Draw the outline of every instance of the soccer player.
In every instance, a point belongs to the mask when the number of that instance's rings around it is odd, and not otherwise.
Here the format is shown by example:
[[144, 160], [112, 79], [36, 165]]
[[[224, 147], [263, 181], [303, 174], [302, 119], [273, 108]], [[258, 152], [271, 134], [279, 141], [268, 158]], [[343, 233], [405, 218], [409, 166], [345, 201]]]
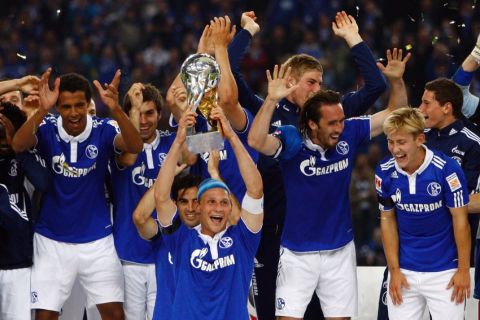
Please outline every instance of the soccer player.
[[[275, 310], [274, 299], [280, 240], [286, 208], [284, 186], [279, 165], [273, 159], [260, 155], [258, 164], [265, 186], [265, 218], [260, 248], [256, 256], [262, 268], [256, 268], [257, 282], [259, 288], [258, 314], [260, 319], [273, 319]], [[344, 12], [338, 12], [332, 25], [334, 34], [344, 39], [349, 47], [353, 58], [365, 83], [358, 91], [349, 93], [342, 96], [342, 104], [346, 118], [363, 115], [386, 90], [386, 83], [375, 63], [375, 59], [367, 45], [360, 36], [358, 27], [354, 18]], [[323, 80], [323, 68], [319, 61], [313, 57], [305, 54], [298, 54], [290, 57], [285, 63], [292, 70], [288, 82], [289, 87], [299, 85], [290, 94], [279, 101], [268, 126], [271, 134], [280, 126], [285, 125], [292, 125], [298, 128], [300, 112], [307, 98], [321, 89]], [[253, 36], [260, 30], [260, 26], [256, 23], [255, 13], [251, 11], [242, 14], [241, 22], [242, 30], [238, 33], [229, 47], [229, 55], [232, 71], [238, 87], [239, 102], [242, 106], [251, 111], [253, 115], [257, 114], [264, 100], [257, 96], [244, 80], [240, 68], [243, 57]]]
[[[157, 227], [157, 220], [153, 217], [151, 212], [155, 210], [154, 187], [151, 187], [143, 196], [133, 214], [133, 219], [139, 233], [143, 237], [151, 241], [155, 251], [155, 264], [157, 287], [157, 292], [153, 317], [154, 320], [170, 319], [175, 289], [173, 266], [173, 258], [162, 239], [159, 228], [156, 234], [152, 237], [147, 226], [150, 224]], [[202, 181], [201, 177], [190, 174], [180, 175], [175, 176], [172, 187], [172, 198], [178, 209], [178, 212], [183, 222], [187, 227], [192, 228], [198, 225], [200, 221], [200, 217], [197, 198], [198, 186]]]
[[0, 318], [6, 320], [31, 319], [30, 308], [30, 281], [33, 251], [33, 213], [30, 198], [24, 186], [25, 177], [29, 178], [35, 188], [42, 191], [47, 189], [49, 180], [47, 170], [44, 162], [36, 153], [28, 151], [15, 155], [11, 147], [11, 141], [16, 131], [26, 120], [26, 115], [16, 106], [8, 102], [0, 102], [0, 234]]
[[[230, 69], [227, 48], [232, 39], [236, 29], [231, 24], [230, 20], [227, 16], [212, 19], [211, 23], [205, 27], [204, 31], [200, 40], [198, 48], [198, 53], [209, 53], [214, 55], [221, 71], [221, 75], [218, 87], [218, 104], [224, 111], [225, 115], [229, 121], [252, 158], [256, 162], [258, 158], [258, 152], [248, 146], [247, 138], [253, 119], [252, 114], [238, 103], [238, 92], [234, 77]], [[222, 178], [228, 186], [237, 199], [243, 199], [246, 189], [240, 174], [234, 153], [229, 141], [225, 141], [224, 150], [220, 150], [220, 155], [219, 170], [222, 174]], [[167, 104], [174, 115], [178, 118], [182, 114], [174, 102], [174, 92], [184, 87], [177, 76], [177, 78], [169, 89], [167, 95]], [[200, 155], [199, 160], [196, 165], [192, 168], [192, 172], [205, 178], [209, 178], [208, 164], [210, 156], [209, 151]], [[198, 122], [197, 129], [202, 132], [207, 131], [207, 123], [198, 117]]]
[[458, 163], [454, 160], [440, 152], [430, 150], [424, 145], [425, 139], [424, 130], [425, 124], [423, 115], [417, 109], [403, 108], [393, 113], [384, 123], [384, 131], [387, 136], [389, 150], [393, 156], [381, 162], [376, 170], [375, 184], [380, 201], [382, 235], [389, 272], [387, 304], [390, 319], [422, 319], [425, 307], [428, 306], [432, 319], [456, 319], [460, 320], [464, 318], [464, 298], [470, 296], [469, 256], [470, 252], [470, 229], [467, 217], [468, 192], [466, 179]]
[[[113, 203], [113, 232], [116, 250], [122, 262], [125, 285], [125, 300], [124, 304], [125, 318], [129, 320], [140, 319], [152, 319], [157, 291], [155, 276], [155, 255], [152, 243], [140, 238], [132, 220], [132, 213], [145, 192], [153, 185], [167, 153], [170, 148], [175, 137], [174, 134], [160, 132], [157, 128], [161, 115], [163, 100], [158, 89], [150, 84], [134, 83], [124, 98], [124, 111], [129, 114], [132, 122], [138, 127], [143, 143], [143, 151], [137, 155], [131, 154], [114, 155], [111, 164], [111, 184]], [[197, 159], [193, 157], [190, 164]]]
[[[55, 80], [53, 92], [48, 85], [51, 68], [42, 75], [39, 87], [40, 107], [34, 115], [17, 131], [12, 144], [14, 151], [28, 150], [36, 145], [40, 153], [45, 159], [52, 178], [52, 187], [45, 192], [34, 237], [34, 266], [32, 270], [32, 291], [31, 295], [32, 309], [36, 309], [36, 320], [57, 319], [61, 308], [70, 293], [74, 281], [77, 277], [86, 292], [89, 305], [96, 305], [103, 319], [123, 319], [123, 277], [121, 265], [114, 246], [108, 205], [105, 198], [104, 185], [108, 162], [115, 149], [135, 153], [142, 151], [142, 141], [136, 129], [122, 110], [118, 103], [118, 87], [121, 73], [117, 71], [111, 83], [104, 89], [98, 81], [94, 81], [102, 100], [110, 110], [114, 120], [93, 118], [86, 114], [92, 92], [88, 80], [77, 74], [66, 74]], [[50, 109], [55, 104], [60, 117], [45, 117]]]
[[[232, 209], [232, 200], [229, 188], [221, 181], [214, 179], [206, 179], [198, 188], [197, 196], [200, 214], [200, 225], [190, 230], [179, 218], [175, 204], [171, 199], [170, 191], [181, 146], [185, 143], [187, 126], [193, 126], [195, 121], [193, 112], [189, 111], [180, 121], [176, 139], [160, 171], [158, 180], [164, 182], [155, 184], [155, 198], [158, 217], [161, 226], [162, 238], [173, 257], [174, 271], [176, 287], [172, 307], [172, 319], [248, 319], [246, 304], [250, 280], [253, 270], [254, 256], [259, 243], [263, 214], [262, 204], [263, 200], [262, 181], [256, 166], [219, 107], [212, 110], [211, 119], [219, 121], [225, 137], [230, 143], [236, 157], [247, 191], [242, 201], [241, 218], [236, 226], [227, 226], [228, 219]], [[159, 228], [153, 222], [149, 227], [149, 237], [154, 236]]]
[[388, 108], [369, 117], [357, 118], [346, 120], [338, 93], [331, 91], [321, 91], [308, 99], [301, 111], [300, 131], [293, 126], [280, 126], [273, 135], [268, 135], [268, 125], [279, 101], [296, 89], [296, 85], [289, 87], [288, 82], [291, 69], [283, 65], [279, 69], [276, 65], [272, 77], [268, 71], [268, 95], [254, 120], [249, 137], [249, 144], [265, 155], [274, 157], [279, 161], [287, 198], [287, 211], [282, 238], [276, 296], [276, 315], [281, 319], [302, 319], [314, 290], [319, 298], [324, 315], [328, 319], [337, 317], [344, 319], [354, 316], [357, 310], [356, 261], [348, 193], [353, 164], [358, 146], [381, 133], [381, 125], [384, 120], [398, 105], [392, 102], [397, 95], [398, 87], [406, 88], [401, 78], [409, 55], [402, 60], [402, 52], [394, 48], [385, 71], [392, 79], [392, 90]]

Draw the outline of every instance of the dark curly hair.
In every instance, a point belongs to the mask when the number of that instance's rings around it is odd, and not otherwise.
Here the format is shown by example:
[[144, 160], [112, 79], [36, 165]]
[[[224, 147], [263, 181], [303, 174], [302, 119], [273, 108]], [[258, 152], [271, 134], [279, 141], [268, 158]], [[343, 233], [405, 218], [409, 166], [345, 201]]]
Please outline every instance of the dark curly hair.
[[0, 102], [0, 113], [2, 114], [11, 121], [16, 131], [26, 122], [27, 118], [26, 114], [17, 106], [9, 102], [4, 101], [6, 102]]

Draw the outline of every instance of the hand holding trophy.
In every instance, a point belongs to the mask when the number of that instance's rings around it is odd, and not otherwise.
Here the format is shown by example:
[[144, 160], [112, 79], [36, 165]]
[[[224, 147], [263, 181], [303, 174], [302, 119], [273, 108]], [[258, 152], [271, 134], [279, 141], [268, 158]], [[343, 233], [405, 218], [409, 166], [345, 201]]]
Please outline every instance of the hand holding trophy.
[[220, 78], [220, 69], [216, 61], [211, 55], [203, 53], [191, 55], [186, 59], [181, 68], [181, 79], [187, 91], [187, 99], [188, 105], [192, 106], [192, 111], [196, 112], [203, 117], [204, 117], [211, 129], [208, 132], [195, 134], [193, 127], [187, 133], [187, 146], [190, 152], [195, 153], [202, 153], [214, 150], [222, 150], [224, 146], [224, 141], [218, 129], [217, 122], [210, 119], [210, 114], [218, 100], [217, 89]]

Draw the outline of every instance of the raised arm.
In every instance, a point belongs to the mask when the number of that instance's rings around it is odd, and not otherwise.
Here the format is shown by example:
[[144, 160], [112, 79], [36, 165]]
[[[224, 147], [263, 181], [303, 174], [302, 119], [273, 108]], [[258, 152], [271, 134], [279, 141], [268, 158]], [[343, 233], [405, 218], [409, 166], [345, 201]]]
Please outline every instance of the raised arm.
[[387, 108], [385, 110], [378, 112], [371, 117], [371, 137], [375, 137], [383, 132], [383, 124], [386, 118], [395, 110], [399, 108], [408, 106], [407, 94], [403, 78], [406, 64], [410, 58], [410, 52], [402, 59], [403, 53], [402, 49], [398, 50], [394, 47], [393, 51], [387, 50], [387, 66], [383, 67], [380, 63], [379, 66], [385, 76], [389, 79], [390, 85], [390, 96]]
[[118, 88], [120, 81], [121, 73], [118, 69], [110, 84], [105, 84], [105, 90], [97, 80], [94, 80], [94, 84], [98, 91], [102, 100], [109, 109], [113, 119], [116, 120], [120, 128], [120, 134], [115, 139], [114, 143], [116, 148], [122, 151], [126, 151], [130, 153], [138, 153], [142, 151], [143, 147], [143, 143], [138, 131], [121, 108], [118, 101]]
[[474, 194], [470, 194], [469, 196], [468, 213], [471, 214], [476, 214], [480, 213], [480, 193], [476, 193]]
[[132, 218], [135, 225], [140, 236], [145, 240], [149, 240], [156, 236], [158, 232], [158, 226], [155, 220], [152, 216], [152, 213], [155, 209], [155, 205], [154, 190], [156, 183], [152, 187], [148, 189], [139, 202], [133, 213]]
[[359, 34], [358, 26], [354, 18], [343, 11], [337, 13], [334, 22], [332, 22], [332, 27], [334, 34], [344, 39], [351, 49], [351, 53], [362, 77], [365, 83], [358, 91], [349, 93], [342, 97], [342, 104], [347, 118], [364, 114], [384, 92], [386, 88], [386, 83], [375, 63], [375, 59], [370, 50]]
[[39, 86], [40, 78], [32, 75], [28, 75], [18, 79], [6, 80], [0, 82], [0, 95], [9, 92], [18, 90], [25, 93], [29, 94], [38, 95]]
[[470, 260], [471, 244], [470, 227], [468, 219], [467, 206], [456, 208], [449, 208], [452, 215], [453, 230], [457, 249], [458, 259], [458, 268], [451, 280], [447, 288], [447, 289], [454, 288], [452, 294], [451, 300], [456, 302], [458, 304], [463, 303], [465, 296], [470, 297]]
[[212, 110], [211, 117], [214, 120], [218, 120], [221, 126], [224, 136], [229, 142], [235, 154], [241, 175], [246, 187], [246, 193], [242, 202], [241, 217], [249, 230], [255, 233], [261, 230], [263, 222], [263, 185], [261, 176], [255, 164], [241, 141], [233, 130], [229, 122], [219, 107], [217, 107]]
[[[129, 111], [129, 118], [132, 124], [139, 133], [140, 130], [140, 108], [143, 101], [143, 95], [142, 90], [145, 89], [144, 85], [141, 83], [134, 83], [130, 88], [127, 93], [127, 99], [130, 99], [131, 108]], [[134, 153], [122, 152], [121, 154], [116, 156], [116, 163], [121, 167], [128, 167], [134, 164], [136, 161], [138, 154]]]
[[165, 227], [171, 225], [173, 217], [176, 211], [176, 207], [170, 196], [171, 189], [176, 172], [177, 164], [180, 158], [182, 150], [186, 140], [186, 128], [194, 126], [195, 122], [195, 113], [188, 109], [180, 119], [176, 137], [165, 159], [156, 180], [162, 183], [155, 183], [155, 190], [154, 194], [158, 220], [160, 221], [161, 225]]
[[212, 31], [212, 37], [215, 50], [215, 58], [220, 67], [221, 75], [218, 87], [219, 104], [222, 108], [227, 118], [230, 122], [233, 128], [238, 131], [243, 131], [247, 124], [247, 118], [244, 111], [238, 102], [238, 91], [236, 83], [230, 67], [227, 48], [234, 36], [235, 32], [235, 26], [231, 26], [230, 20], [228, 16], [225, 17], [215, 18], [211, 23], [210, 27]]
[[287, 80], [291, 70], [290, 68], [286, 69], [284, 65], [281, 66], [279, 71], [278, 65], [275, 65], [272, 78], [269, 70], [267, 70], [268, 88], [268, 95], [259, 111], [255, 117], [248, 136], [248, 144], [256, 150], [266, 155], [273, 156], [280, 146], [280, 141], [279, 139], [268, 134], [268, 132], [272, 116], [277, 104], [280, 100], [288, 95], [298, 87], [298, 84], [290, 87]]
[[16, 133], [12, 141], [12, 147], [15, 152], [18, 153], [28, 150], [35, 146], [37, 142], [36, 133], [39, 126], [49, 111], [54, 105], [58, 99], [59, 93], [60, 80], [58, 77], [54, 83], [54, 89], [50, 90], [48, 82], [52, 70], [49, 67], [46, 72], [43, 74], [39, 83], [39, 92], [40, 106], [36, 111], [19, 129]]
[[237, 85], [240, 105], [250, 111], [254, 115], [256, 115], [263, 102], [248, 85], [241, 74], [241, 64], [253, 36], [260, 31], [260, 27], [256, 21], [257, 18], [252, 10], [248, 12], [244, 12], [241, 17], [241, 24], [242, 30], [240, 30], [233, 40], [228, 49], [228, 52], [231, 69]]

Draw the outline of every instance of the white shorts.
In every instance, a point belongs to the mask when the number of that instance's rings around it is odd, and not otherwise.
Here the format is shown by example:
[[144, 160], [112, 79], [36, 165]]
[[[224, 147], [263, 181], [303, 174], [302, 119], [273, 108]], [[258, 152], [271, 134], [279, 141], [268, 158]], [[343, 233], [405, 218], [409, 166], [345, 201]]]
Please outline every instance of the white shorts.
[[153, 319], [153, 313], [155, 304], [157, 289], [155, 269], [155, 264], [138, 264], [122, 261], [125, 283], [125, 300], [124, 304], [125, 320], [132, 320], [145, 319], [149, 320]]
[[[419, 272], [401, 269], [402, 274], [404, 275], [410, 287], [409, 290], [402, 288], [402, 296], [403, 302], [399, 305], [393, 305], [388, 288], [387, 300], [389, 319], [394, 320], [406, 319], [413, 320], [422, 320], [424, 311], [427, 305], [433, 320], [439, 319], [460, 320], [464, 320], [464, 314], [465, 304], [457, 304], [451, 301], [451, 296], [453, 288], [446, 290], [447, 286], [457, 269], [453, 269], [439, 272]], [[388, 279], [388, 284], [390, 281], [390, 273]]]
[[74, 282], [77, 277], [87, 296], [87, 305], [90, 306], [112, 302], [123, 302], [124, 298], [123, 292], [124, 288], [123, 271], [115, 249], [112, 235], [103, 238], [92, 242], [79, 244], [59, 242], [34, 233], [34, 264], [32, 270], [31, 293], [31, 308], [48, 310], [60, 312], [63, 305], [71, 293]]
[[0, 270], [0, 320], [31, 320], [30, 301], [30, 284], [31, 268], [20, 268], [22, 269], [6, 270]]
[[314, 292], [314, 290], [319, 298], [323, 313], [325, 317], [355, 317], [358, 309], [355, 247], [352, 241], [345, 246], [337, 250], [302, 253], [294, 252], [282, 247], [280, 253], [276, 293], [276, 316], [282, 316], [302, 318]]

